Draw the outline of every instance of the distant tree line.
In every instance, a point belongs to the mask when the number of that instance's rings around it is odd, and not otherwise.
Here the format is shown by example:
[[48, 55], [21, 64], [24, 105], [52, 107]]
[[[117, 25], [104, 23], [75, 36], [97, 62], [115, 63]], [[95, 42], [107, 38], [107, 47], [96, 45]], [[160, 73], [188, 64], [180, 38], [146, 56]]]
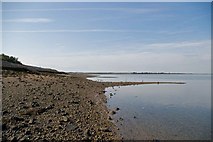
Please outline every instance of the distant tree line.
[[4, 54], [0, 54], [0, 59], [3, 61], [5, 61], [18, 64], [22, 64], [19, 60], [18, 62], [18, 58], [11, 56], [6, 55]]

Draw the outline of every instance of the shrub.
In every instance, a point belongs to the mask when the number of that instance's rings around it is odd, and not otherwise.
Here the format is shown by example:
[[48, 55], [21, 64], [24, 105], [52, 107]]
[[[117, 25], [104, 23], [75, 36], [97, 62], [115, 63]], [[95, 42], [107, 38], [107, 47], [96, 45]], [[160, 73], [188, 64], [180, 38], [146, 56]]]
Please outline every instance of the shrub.
[[1, 60], [4, 61], [8, 61], [9, 62], [18, 64], [22, 64], [19, 60], [18, 62], [18, 58], [12, 56], [4, 55], [6, 54], [1, 54], [0, 57]]

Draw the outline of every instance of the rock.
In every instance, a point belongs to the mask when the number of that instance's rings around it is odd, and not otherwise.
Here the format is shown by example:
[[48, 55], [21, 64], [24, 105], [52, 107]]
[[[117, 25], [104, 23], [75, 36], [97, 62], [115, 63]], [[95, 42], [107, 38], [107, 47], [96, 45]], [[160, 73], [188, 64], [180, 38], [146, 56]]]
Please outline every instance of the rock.
[[38, 97], [36, 96], [34, 96], [33, 99], [38, 99]]
[[10, 141], [17, 141], [17, 138], [14, 136], [10, 137], [7, 139]]
[[110, 110], [110, 115], [112, 115], [116, 114], [116, 111], [112, 110], [111, 112]]
[[30, 108], [28, 107], [30, 106], [24, 106], [21, 108], [26, 109]]
[[75, 99], [70, 102], [74, 104], [79, 104], [80, 102], [80, 100]]
[[52, 129], [52, 127], [51, 126], [47, 126], [48, 129]]
[[63, 127], [64, 126], [60, 125], [59, 124], [58, 129], [63, 129]]
[[53, 109], [54, 108], [54, 104], [52, 104], [48, 106], [47, 105], [46, 109]]
[[108, 116], [109, 121], [110, 120], [113, 120], [111, 116]]
[[24, 118], [15, 116], [14, 115], [11, 119], [11, 120], [18, 121], [24, 121]]
[[23, 105], [25, 103], [23, 102], [19, 102], [20, 105]]
[[4, 123], [3, 122], [1, 129], [2, 127], [2, 131], [5, 131], [7, 129], [7, 125]]
[[74, 123], [69, 123], [71, 124], [67, 124], [66, 129], [69, 130], [73, 131], [77, 129], [79, 127]]
[[47, 108], [41, 108], [39, 109], [38, 109], [37, 113], [39, 114], [43, 113], [47, 111]]
[[31, 135], [32, 134], [31, 131], [27, 131], [26, 130], [25, 135]]
[[5, 115], [9, 113], [7, 110], [6, 110], [2, 112], [4, 116]]
[[84, 137], [87, 138], [91, 136], [90, 130], [88, 129], [87, 128], [84, 132]]
[[35, 123], [35, 119], [30, 119], [28, 123], [30, 124], [34, 124]]
[[39, 107], [39, 106], [38, 102], [32, 102], [31, 105], [33, 107]]
[[119, 119], [119, 120], [123, 121], [124, 120], [121, 116]]
[[48, 95], [53, 95], [53, 93], [48, 93]]
[[91, 106], [95, 104], [92, 100], [89, 100], [88, 102]]
[[70, 119], [68, 117], [64, 116], [62, 116], [62, 118], [60, 122], [66, 122]]
[[104, 128], [100, 128], [100, 131], [107, 132], [111, 132], [113, 131], [106, 127]]
[[11, 126], [11, 129], [14, 131], [18, 131], [19, 129], [19, 127], [17, 126]]

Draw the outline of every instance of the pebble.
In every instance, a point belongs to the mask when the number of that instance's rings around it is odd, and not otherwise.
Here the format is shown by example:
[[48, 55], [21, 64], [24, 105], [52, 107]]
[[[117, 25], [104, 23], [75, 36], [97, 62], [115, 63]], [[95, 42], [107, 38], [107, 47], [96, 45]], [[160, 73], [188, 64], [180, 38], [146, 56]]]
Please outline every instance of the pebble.
[[66, 128], [67, 130], [71, 130], [72, 131], [77, 129], [79, 127], [74, 123], [69, 123], [71, 124], [67, 124]]
[[113, 120], [111, 116], [108, 116], [109, 121], [110, 120]]
[[116, 114], [116, 111], [112, 110], [111, 112], [110, 110], [110, 115], [112, 115]]
[[35, 123], [35, 119], [30, 119], [28, 123], [30, 124], [34, 124]]
[[107, 132], [111, 132], [113, 131], [106, 127], [104, 128], [100, 128], [100, 131]]
[[11, 120], [20, 121], [24, 121], [24, 118], [15, 116], [14, 115], [11, 119]]
[[63, 122], [67, 122], [69, 120], [68, 117], [64, 116], [62, 116], [62, 120]]

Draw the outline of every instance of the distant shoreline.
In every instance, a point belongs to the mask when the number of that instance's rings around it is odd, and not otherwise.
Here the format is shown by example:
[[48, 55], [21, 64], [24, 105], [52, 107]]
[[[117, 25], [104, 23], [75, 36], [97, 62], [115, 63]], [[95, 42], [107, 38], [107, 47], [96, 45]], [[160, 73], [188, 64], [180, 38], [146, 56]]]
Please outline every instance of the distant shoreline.
[[[75, 72], [76, 73], [81, 73], [90, 75], [97, 74], [155, 74], [153, 75], [157, 74], [161, 74], [159, 75], [163, 74], [176, 75], [180, 75], [184, 74], [188, 75], [186, 74], [191, 75], [211, 75], [211, 73], [178, 73], [170, 72], [172, 73], [168, 72]], [[73, 72], [69, 72], [69, 73], [73, 73]]]

